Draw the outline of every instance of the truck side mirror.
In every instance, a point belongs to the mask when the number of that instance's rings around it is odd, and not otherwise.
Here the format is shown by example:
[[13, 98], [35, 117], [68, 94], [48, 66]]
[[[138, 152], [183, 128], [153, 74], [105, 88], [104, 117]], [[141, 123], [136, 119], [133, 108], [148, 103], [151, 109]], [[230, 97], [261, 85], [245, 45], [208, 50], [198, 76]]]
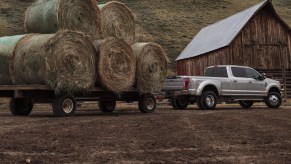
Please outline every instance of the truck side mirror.
[[262, 73], [261, 76], [260, 75], [258, 79], [261, 80], [265, 80], [266, 78], [266, 74], [264, 73]]

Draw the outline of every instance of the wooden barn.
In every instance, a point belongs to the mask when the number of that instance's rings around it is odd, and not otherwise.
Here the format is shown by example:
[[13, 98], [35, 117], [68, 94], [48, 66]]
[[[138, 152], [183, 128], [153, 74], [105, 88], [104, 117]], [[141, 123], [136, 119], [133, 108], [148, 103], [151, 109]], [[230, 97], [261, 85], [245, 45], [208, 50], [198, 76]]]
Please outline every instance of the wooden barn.
[[200, 31], [183, 51], [177, 59], [177, 75], [203, 75], [206, 67], [213, 65], [222, 65], [226, 64], [237, 65], [243, 65], [253, 67], [261, 72], [265, 72], [267, 75], [279, 80], [284, 84], [284, 88], [288, 96], [291, 96], [291, 37], [290, 28], [279, 16], [276, 12], [270, 0], [265, 0], [260, 3], [245, 10], [204, 28]]

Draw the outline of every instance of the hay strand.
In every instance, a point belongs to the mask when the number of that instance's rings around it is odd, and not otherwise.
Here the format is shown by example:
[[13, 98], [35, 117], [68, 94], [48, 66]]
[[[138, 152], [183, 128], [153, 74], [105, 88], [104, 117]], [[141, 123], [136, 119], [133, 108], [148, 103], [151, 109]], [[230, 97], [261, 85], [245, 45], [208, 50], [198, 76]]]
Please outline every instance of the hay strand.
[[0, 85], [11, 85], [12, 83], [11, 77], [9, 69], [9, 65], [11, 61], [13, 52], [18, 41], [24, 37], [26, 35], [15, 35], [17, 36], [4, 37], [0, 38]]
[[137, 87], [140, 93], [155, 93], [160, 91], [162, 87], [162, 85], [167, 75], [167, 69], [168, 59], [166, 54], [160, 45], [159, 45], [155, 43], [135, 43], [132, 47], [133, 50], [137, 57], [137, 76], [136, 74], [137, 82]]
[[77, 32], [61, 31], [55, 34], [32, 34], [28, 35], [19, 41], [15, 49], [13, 56], [13, 63], [10, 68], [10, 72], [12, 76], [12, 80], [14, 84], [42, 84], [47, 85], [54, 89], [57, 93], [64, 92], [68, 92], [86, 90], [91, 87], [94, 86], [96, 78], [95, 65], [95, 57], [96, 51], [90, 40], [82, 34]]
[[79, 31], [83, 32], [88, 35], [94, 39], [101, 38], [101, 24], [100, 11], [97, 5], [95, 0], [38, 0], [32, 5], [27, 9], [25, 16], [25, 28], [28, 33], [40, 33], [49, 34], [57, 32], [59, 30], [64, 30]]
[[113, 37], [119, 38], [124, 40], [130, 45], [134, 44], [135, 33], [135, 26], [134, 17], [131, 10], [124, 4], [119, 2], [113, 1], [112, 1], [102, 5], [97, 6], [100, 8], [101, 12], [101, 21], [102, 23], [101, 28], [102, 34], [102, 38]]
[[130, 46], [126, 42], [121, 39], [111, 37], [104, 40], [98, 40], [94, 42], [94, 45], [97, 50], [98, 57], [97, 66], [98, 77], [97, 84], [99, 86], [105, 87], [105, 88], [118, 94], [123, 91], [129, 88], [133, 85], [135, 79], [136, 63], [136, 58]]

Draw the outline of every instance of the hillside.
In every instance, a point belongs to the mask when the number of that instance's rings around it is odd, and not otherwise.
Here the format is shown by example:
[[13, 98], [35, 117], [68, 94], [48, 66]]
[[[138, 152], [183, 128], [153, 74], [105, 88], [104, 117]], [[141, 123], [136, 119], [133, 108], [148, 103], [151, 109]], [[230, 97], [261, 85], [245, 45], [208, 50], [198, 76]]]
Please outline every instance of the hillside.
[[[159, 43], [164, 47], [171, 60], [171, 64], [169, 68], [175, 69], [175, 59], [191, 40], [199, 31], [203, 27], [236, 13], [253, 5], [261, 1], [262, 0], [243, 0], [245, 1], [237, 0], [180, 0], [178, 4], [176, 0], [119, 0], [126, 4], [135, 13], [137, 27], [136, 30], [137, 35], [136, 40], [138, 42], [146, 42], [150, 41]], [[0, 36], [20, 34], [24, 34], [23, 22], [25, 9], [35, 0], [0, 0]], [[284, 21], [291, 25], [291, 1], [287, 0], [273, 0], [273, 3], [277, 11]], [[99, 4], [107, 2], [107, 0], [99, 0]]]

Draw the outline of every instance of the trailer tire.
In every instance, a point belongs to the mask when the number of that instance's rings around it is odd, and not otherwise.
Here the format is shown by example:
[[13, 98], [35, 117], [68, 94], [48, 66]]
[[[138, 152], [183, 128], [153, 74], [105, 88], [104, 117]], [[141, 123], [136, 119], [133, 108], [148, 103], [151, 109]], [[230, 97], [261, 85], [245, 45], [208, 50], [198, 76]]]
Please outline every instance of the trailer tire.
[[200, 101], [201, 108], [207, 110], [215, 109], [217, 102], [217, 98], [216, 94], [212, 91], [208, 91], [210, 90], [207, 91], [203, 91], [203, 92], [201, 96], [201, 97], [198, 98], [198, 101]]
[[265, 104], [270, 108], [277, 108], [281, 105], [282, 101], [282, 98], [280, 93], [276, 92], [269, 92], [267, 97], [265, 99]]
[[240, 106], [246, 109], [251, 107], [254, 103], [255, 102], [251, 101], [250, 101], [243, 100], [239, 101]]
[[174, 108], [175, 109], [185, 109], [187, 108], [189, 104], [189, 100], [188, 97], [184, 96], [179, 96], [176, 98], [172, 98], [172, 105]]
[[116, 101], [99, 101], [98, 106], [99, 104], [99, 108], [102, 112], [106, 113], [110, 113], [114, 111], [116, 106]]
[[61, 96], [56, 96], [53, 101], [52, 106], [54, 115], [58, 117], [64, 117], [71, 116], [75, 113], [76, 109], [76, 101], [74, 97], [75, 96], [69, 95], [59, 95]]
[[155, 97], [151, 94], [144, 94], [142, 95], [141, 95], [138, 103], [139, 109], [142, 113], [153, 113], [155, 111], [156, 107], [156, 101]]
[[31, 99], [23, 98], [11, 98], [10, 101], [9, 105], [10, 111], [13, 115], [18, 116], [26, 116], [30, 114], [32, 110], [33, 106], [33, 101], [32, 103]]

